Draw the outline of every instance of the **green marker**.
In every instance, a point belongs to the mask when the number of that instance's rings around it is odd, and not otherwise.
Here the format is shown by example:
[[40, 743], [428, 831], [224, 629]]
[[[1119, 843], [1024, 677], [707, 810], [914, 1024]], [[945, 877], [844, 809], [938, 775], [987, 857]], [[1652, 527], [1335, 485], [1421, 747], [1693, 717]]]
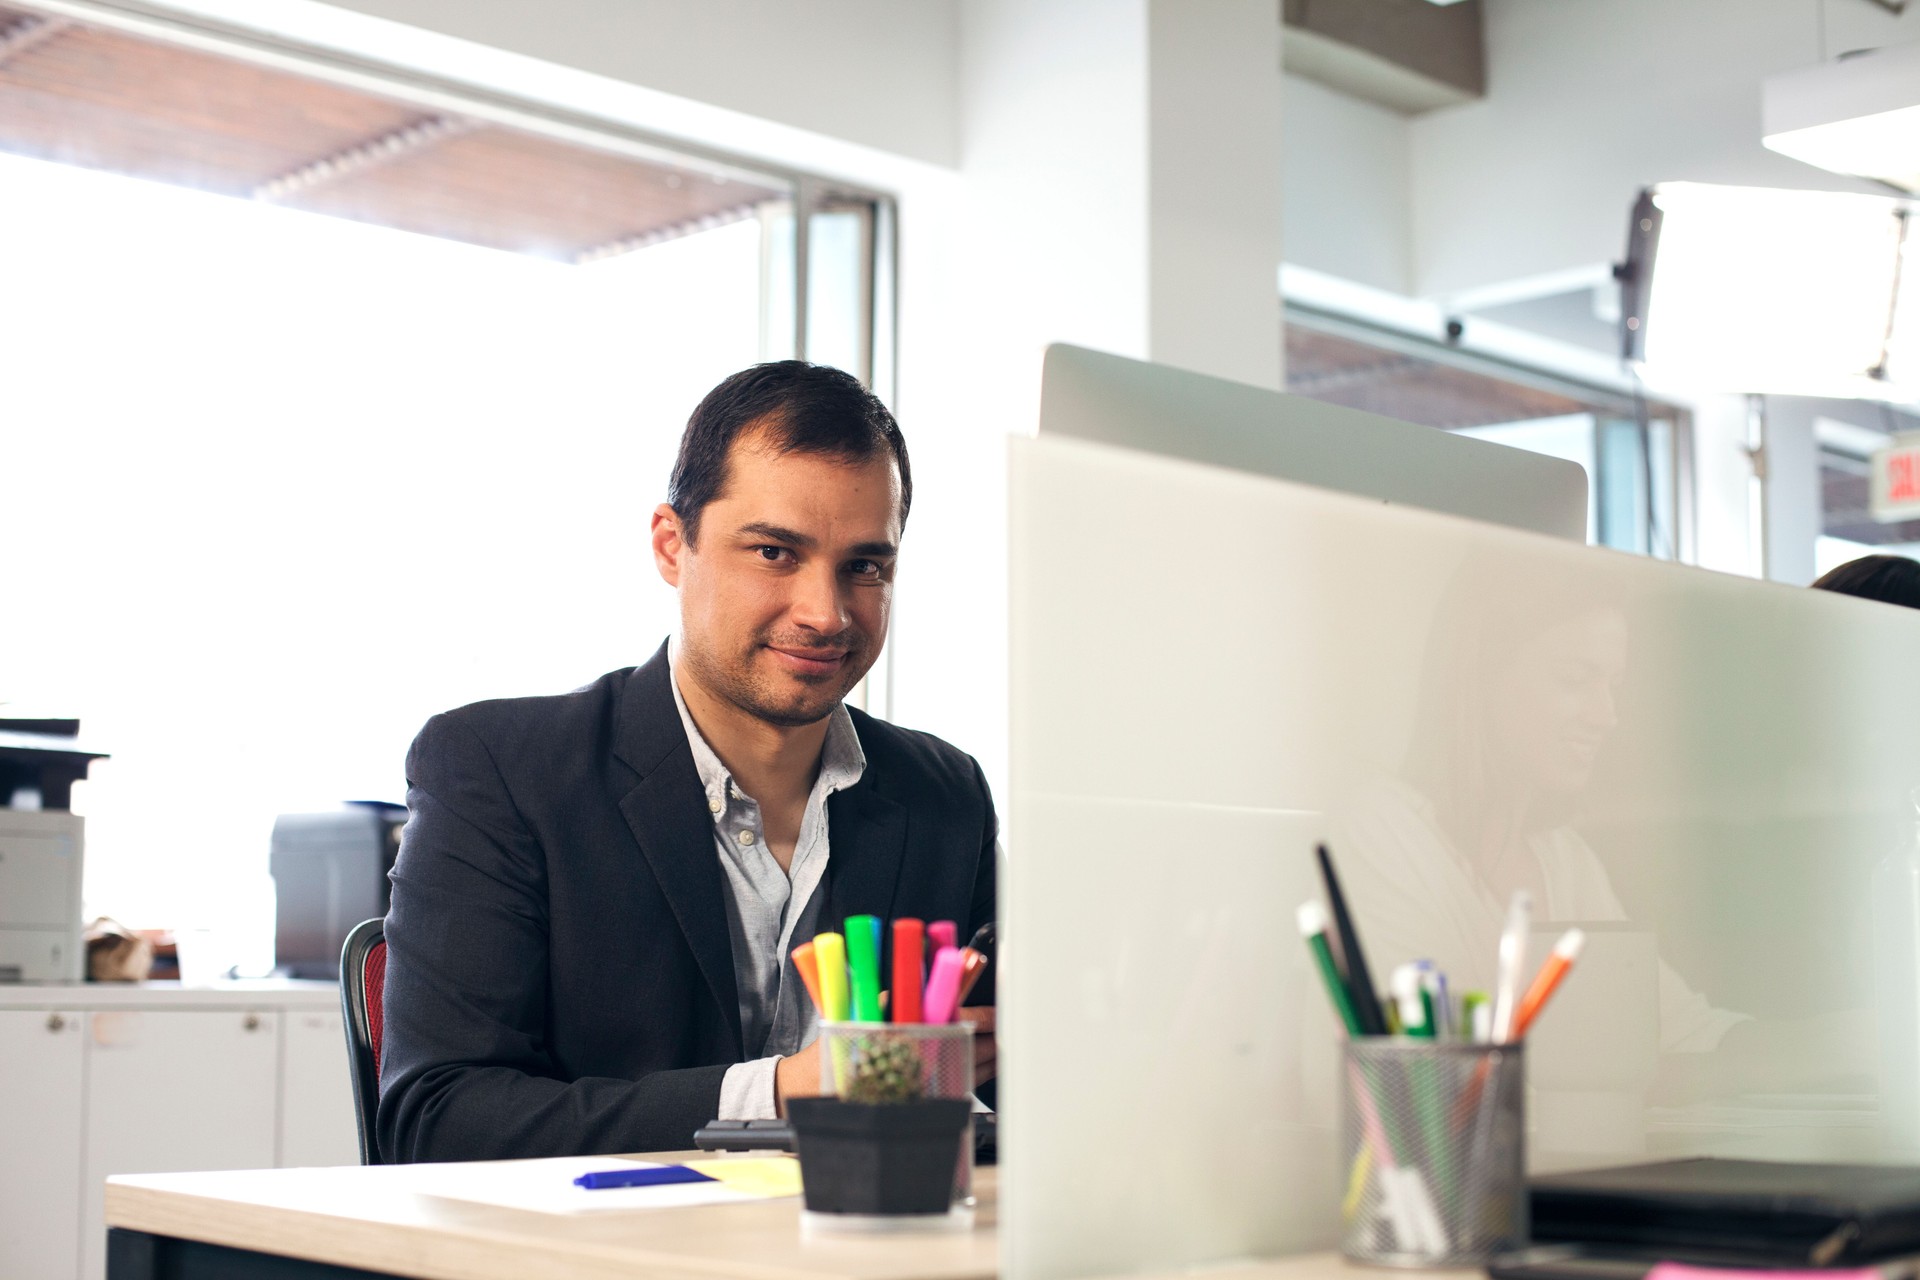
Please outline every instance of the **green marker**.
[[1421, 971], [1416, 964], [1408, 963], [1397, 967], [1391, 975], [1390, 990], [1394, 1006], [1398, 1011], [1402, 1030], [1408, 1037], [1430, 1039], [1436, 1034], [1431, 1000], [1423, 990]]
[[1349, 991], [1334, 961], [1327, 937], [1330, 922], [1325, 908], [1318, 901], [1309, 901], [1298, 908], [1296, 916], [1300, 931], [1314, 957], [1336, 1010], [1350, 1037], [1359, 1037], [1363, 1034]]
[[1488, 994], [1482, 991], [1467, 991], [1461, 996], [1461, 1028], [1465, 1038], [1476, 1043], [1484, 1043], [1491, 1039], [1491, 1025], [1492, 1003]]
[[878, 942], [880, 927], [878, 919], [870, 915], [847, 917], [845, 934], [848, 957], [852, 1020], [862, 1022], [881, 1022], [883, 1018], [880, 1000]]

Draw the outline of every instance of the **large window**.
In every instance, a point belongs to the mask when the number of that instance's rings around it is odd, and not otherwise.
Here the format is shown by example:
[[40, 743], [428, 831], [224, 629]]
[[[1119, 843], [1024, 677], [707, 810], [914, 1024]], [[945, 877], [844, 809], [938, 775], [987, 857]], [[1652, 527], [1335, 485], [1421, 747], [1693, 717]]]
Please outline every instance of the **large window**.
[[887, 204], [873, 196], [699, 156], [677, 157], [624, 136], [562, 140], [479, 116], [471, 119], [219, 57], [0, 8], [0, 352], [0, 524], [11, 552], [0, 638], [0, 701], [81, 717], [85, 741], [110, 753], [75, 799], [88, 815], [87, 908], [143, 925], [208, 926], [228, 936], [244, 969], [265, 966], [270, 926], [266, 853], [273, 816], [358, 798], [400, 799], [405, 745], [432, 712], [483, 697], [562, 691], [649, 656], [675, 623], [673, 598], [652, 567], [646, 536], [688, 410], [716, 380], [756, 360], [804, 352], [887, 386]]
[[1287, 307], [1286, 372], [1288, 392], [1579, 462], [1589, 477], [1589, 540], [1598, 545], [1664, 558], [1689, 559], [1692, 531], [1686, 503], [1687, 415], [1673, 406], [1642, 400], [1296, 306]]

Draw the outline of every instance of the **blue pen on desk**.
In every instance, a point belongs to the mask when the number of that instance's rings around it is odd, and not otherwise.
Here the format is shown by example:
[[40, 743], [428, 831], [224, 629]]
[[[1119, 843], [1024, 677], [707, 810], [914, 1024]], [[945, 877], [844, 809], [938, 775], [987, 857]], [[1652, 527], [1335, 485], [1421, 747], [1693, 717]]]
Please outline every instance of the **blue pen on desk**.
[[574, 1184], [588, 1190], [681, 1184], [718, 1181], [708, 1175], [682, 1165], [589, 1172], [574, 1178]]

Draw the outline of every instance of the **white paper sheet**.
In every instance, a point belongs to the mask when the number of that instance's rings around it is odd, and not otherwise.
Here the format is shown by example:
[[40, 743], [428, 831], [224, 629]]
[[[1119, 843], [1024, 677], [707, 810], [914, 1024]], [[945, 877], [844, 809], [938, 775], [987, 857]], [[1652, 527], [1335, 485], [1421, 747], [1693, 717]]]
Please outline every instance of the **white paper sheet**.
[[761, 1198], [717, 1181], [592, 1190], [574, 1185], [573, 1179], [588, 1172], [663, 1167], [657, 1163], [605, 1157], [567, 1157], [504, 1162], [419, 1166], [420, 1178], [413, 1188], [418, 1193], [536, 1212], [565, 1214], [686, 1207], [711, 1204], [741, 1203]]

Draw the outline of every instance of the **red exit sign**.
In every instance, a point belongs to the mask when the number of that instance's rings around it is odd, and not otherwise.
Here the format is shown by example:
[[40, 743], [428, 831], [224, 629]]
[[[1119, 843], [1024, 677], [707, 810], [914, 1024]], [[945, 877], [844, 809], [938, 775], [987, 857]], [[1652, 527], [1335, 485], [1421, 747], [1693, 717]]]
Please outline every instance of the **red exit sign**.
[[1890, 523], [1920, 518], [1920, 433], [1896, 436], [1891, 446], [1878, 452], [1872, 459], [1872, 469], [1870, 502], [1872, 514], [1877, 521]]

